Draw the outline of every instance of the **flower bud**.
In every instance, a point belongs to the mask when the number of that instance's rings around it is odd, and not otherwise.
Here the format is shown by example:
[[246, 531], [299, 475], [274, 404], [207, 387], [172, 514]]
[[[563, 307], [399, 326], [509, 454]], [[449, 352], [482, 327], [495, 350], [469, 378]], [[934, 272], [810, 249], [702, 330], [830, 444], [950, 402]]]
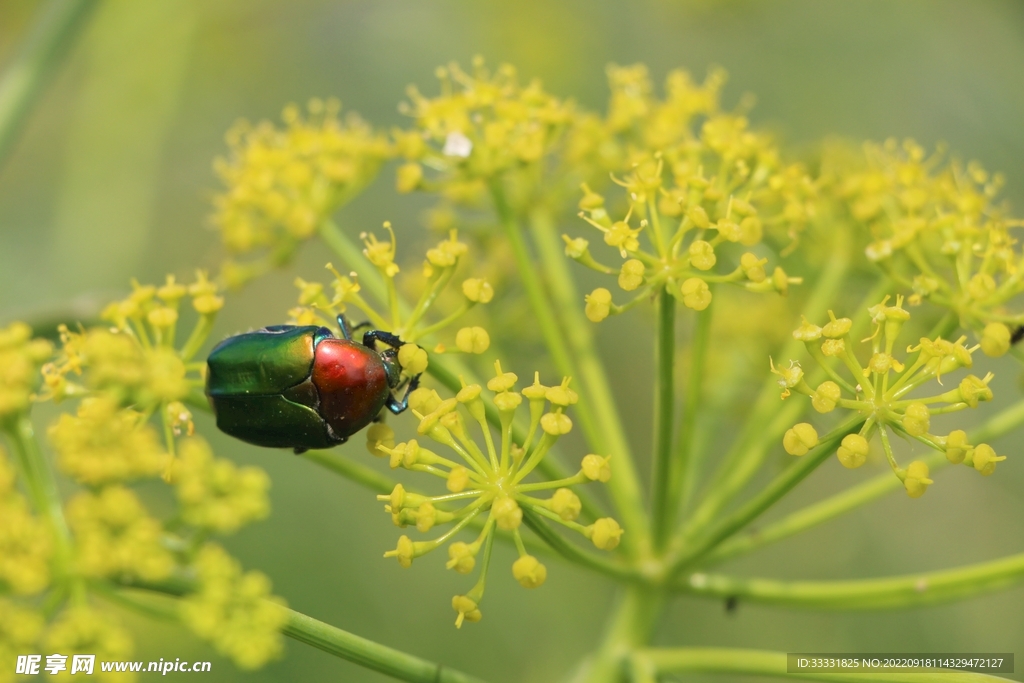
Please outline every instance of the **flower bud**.
[[462, 290], [464, 295], [469, 301], [486, 304], [491, 301], [494, 295], [493, 287], [486, 280], [478, 278], [472, 278], [464, 281], [462, 285]]
[[481, 354], [489, 348], [490, 340], [489, 335], [485, 329], [477, 326], [478, 327], [465, 327], [460, 329], [456, 336], [456, 347], [464, 353]]
[[843, 355], [845, 352], [845, 340], [840, 338], [841, 339], [827, 339], [822, 343], [821, 348], [822, 354], [827, 357], [837, 357]]
[[428, 363], [428, 357], [426, 351], [415, 344], [405, 344], [399, 349], [398, 356], [398, 362], [404, 372], [408, 375], [417, 375], [422, 373], [426, 370]]
[[581, 502], [577, 495], [567, 488], [559, 488], [555, 493], [550, 500], [550, 509], [557, 514], [564, 520], [571, 521], [576, 519], [579, 515], [581, 511]]
[[612, 518], [602, 518], [597, 520], [587, 528], [587, 532], [596, 547], [603, 550], [611, 550], [618, 546], [621, 536], [624, 532], [616, 520]]
[[589, 454], [582, 459], [581, 468], [585, 476], [592, 481], [598, 481], [605, 482], [609, 481], [611, 477], [610, 456], [604, 457], [593, 454]]
[[696, 311], [701, 311], [707, 308], [713, 298], [710, 289], [705, 281], [699, 278], [693, 278], [689, 278], [682, 283], [681, 290], [684, 305]]
[[707, 229], [710, 225], [709, 218], [704, 208], [698, 205], [695, 205], [688, 210], [686, 215], [696, 228], [701, 229]]
[[717, 261], [714, 249], [710, 243], [703, 240], [696, 240], [689, 245], [690, 262], [696, 268], [700, 270], [708, 270], [714, 266]]
[[841, 389], [835, 382], [829, 381], [825, 381], [819, 385], [812, 399], [812, 405], [815, 410], [820, 413], [827, 413], [833, 410], [841, 396]]
[[824, 336], [835, 339], [842, 337], [849, 333], [852, 327], [852, 320], [848, 318], [844, 318], [836, 319], [832, 311], [829, 311], [831, 321], [824, 326], [822, 330]]
[[418, 188], [423, 178], [423, 169], [420, 164], [413, 162], [409, 162], [399, 167], [396, 174], [396, 188], [399, 193], [407, 193], [412, 192]]
[[643, 282], [645, 267], [643, 263], [637, 259], [629, 259], [623, 263], [618, 279], [618, 283], [621, 288], [626, 291], [632, 291], [638, 288]]
[[792, 428], [788, 430], [784, 436], [783, 443], [785, 449], [790, 455], [799, 456], [805, 455], [809, 450], [818, 444], [818, 435], [813, 426], [808, 423], [798, 423]]
[[750, 281], [755, 283], [762, 282], [766, 279], [767, 275], [764, 267], [768, 260], [767, 258], [759, 259], [752, 252], [746, 252], [741, 256], [740, 265], [745, 275]]
[[986, 444], [981, 444], [973, 449], [972, 458], [972, 463], [974, 468], [983, 475], [987, 476], [993, 473], [997, 463], [1006, 459], [1006, 456], [997, 456], [993, 448]]
[[446, 487], [450, 492], [455, 493], [463, 491], [469, 484], [470, 478], [468, 469], [460, 465], [453, 467], [447, 478]]
[[446, 564], [447, 569], [452, 569], [461, 574], [467, 574], [471, 572], [475, 566], [475, 553], [472, 546], [464, 542], [454, 542], [448, 547], [449, 560]]
[[987, 382], [973, 375], [968, 375], [960, 382], [959, 389], [962, 401], [966, 403], [972, 408], [976, 408], [979, 402], [992, 400], [993, 396], [992, 390], [988, 387]]
[[473, 622], [479, 622], [482, 618], [482, 614], [476, 601], [464, 595], [458, 595], [453, 597], [452, 602], [452, 607], [458, 614], [456, 621], [456, 627], [460, 628], [464, 621]]
[[499, 528], [508, 531], [514, 530], [520, 526], [522, 518], [522, 511], [519, 505], [514, 499], [507, 497], [502, 497], [495, 500], [492, 506], [492, 512]]
[[569, 417], [561, 413], [546, 413], [541, 418], [541, 428], [548, 434], [555, 436], [565, 435], [571, 431], [572, 423]]
[[395, 442], [395, 435], [393, 430], [386, 424], [382, 422], [378, 422], [370, 425], [367, 431], [367, 448], [371, 454], [377, 457], [385, 457], [389, 454], [379, 448], [382, 446], [389, 449], [394, 448]]
[[922, 436], [928, 433], [930, 426], [930, 413], [928, 407], [924, 403], [916, 402], [907, 406], [902, 423], [906, 432], [912, 436]]
[[535, 557], [528, 555], [524, 555], [515, 561], [512, 568], [513, 574], [517, 581], [525, 588], [536, 588], [542, 585], [545, 581], [547, 572], [545, 566], [538, 561]]
[[755, 216], [748, 216], [741, 221], [739, 226], [740, 232], [739, 240], [742, 245], [749, 246], [753, 246], [761, 241], [763, 234], [763, 227], [760, 219]]
[[837, 451], [837, 456], [843, 466], [851, 469], [859, 467], [864, 464], [868, 453], [869, 446], [867, 440], [862, 436], [858, 434], [850, 434], [845, 437]]
[[953, 430], [946, 438], [945, 443], [947, 460], [953, 464], [959, 464], [963, 462], [966, 454], [971, 447], [968, 442], [967, 434], [962, 430]]
[[922, 461], [914, 461], [908, 466], [903, 483], [908, 494], [912, 498], [918, 498], [924, 494], [928, 486], [932, 484], [932, 480], [928, 478], [929, 470], [928, 466]]
[[990, 357], [999, 357], [1005, 354], [1009, 350], [1011, 343], [1011, 334], [1009, 329], [1005, 324], [997, 322], [992, 322], [985, 327], [981, 337], [980, 343], [983, 352]]
[[822, 335], [822, 328], [809, 322], [806, 318], [802, 318], [802, 324], [793, 333], [793, 338], [799, 341], [806, 342], [814, 341], [820, 339]]
[[610, 291], [605, 288], [597, 288], [590, 294], [585, 297], [586, 304], [585, 311], [586, 317], [593, 322], [599, 322], [603, 320], [610, 314], [612, 297]]

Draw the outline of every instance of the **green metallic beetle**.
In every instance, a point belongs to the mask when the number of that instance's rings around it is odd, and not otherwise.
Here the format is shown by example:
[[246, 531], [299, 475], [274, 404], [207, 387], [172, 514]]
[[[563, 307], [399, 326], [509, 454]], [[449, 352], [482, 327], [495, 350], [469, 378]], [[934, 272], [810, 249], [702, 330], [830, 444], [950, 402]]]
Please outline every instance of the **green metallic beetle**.
[[[208, 357], [206, 391], [215, 414], [218, 428], [232, 436], [258, 446], [295, 449], [295, 453], [337, 446], [376, 419], [384, 407], [397, 414], [407, 409], [409, 393], [418, 386], [419, 374], [407, 380], [402, 378], [397, 350], [403, 343], [396, 335], [378, 330], [366, 331], [360, 343], [354, 340], [347, 319], [337, 316], [342, 338], [336, 338], [327, 327], [278, 325], [230, 337], [216, 346]], [[395, 394], [404, 384], [407, 390], [400, 401]], [[380, 353], [375, 349], [378, 342], [390, 347]]]

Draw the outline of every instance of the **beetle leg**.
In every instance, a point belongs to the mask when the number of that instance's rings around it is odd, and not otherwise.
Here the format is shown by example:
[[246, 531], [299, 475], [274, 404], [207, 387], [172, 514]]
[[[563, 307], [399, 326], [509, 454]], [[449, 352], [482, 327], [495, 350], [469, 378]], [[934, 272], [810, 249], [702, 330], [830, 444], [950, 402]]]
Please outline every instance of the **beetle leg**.
[[411, 379], [401, 400], [398, 400], [393, 394], [389, 394], [386, 406], [393, 414], [398, 414], [404, 411], [408, 408], [409, 396], [419, 385], [419, 374]]
[[363, 345], [369, 348], [374, 348], [374, 343], [378, 341], [396, 349], [400, 348], [404, 344], [398, 336], [391, 333], [378, 330], [370, 330], [363, 335]]

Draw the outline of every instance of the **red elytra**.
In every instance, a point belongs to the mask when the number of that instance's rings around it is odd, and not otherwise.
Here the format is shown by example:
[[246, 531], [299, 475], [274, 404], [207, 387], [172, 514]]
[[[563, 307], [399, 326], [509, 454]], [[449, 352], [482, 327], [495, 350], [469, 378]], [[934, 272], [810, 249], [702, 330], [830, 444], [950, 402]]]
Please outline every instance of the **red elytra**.
[[316, 346], [311, 378], [319, 393], [320, 403], [319, 411], [338, 437], [345, 438], [357, 432], [370, 423], [378, 414], [385, 404], [390, 392], [385, 366], [377, 352], [361, 344], [346, 339], [328, 338], [323, 340]]

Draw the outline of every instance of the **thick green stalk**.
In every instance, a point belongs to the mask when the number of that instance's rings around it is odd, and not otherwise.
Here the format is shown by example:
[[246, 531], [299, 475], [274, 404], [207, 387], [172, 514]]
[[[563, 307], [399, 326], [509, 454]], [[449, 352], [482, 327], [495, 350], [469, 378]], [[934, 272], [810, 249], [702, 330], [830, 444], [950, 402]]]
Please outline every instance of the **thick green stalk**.
[[34, 508], [47, 522], [52, 532], [56, 549], [56, 563], [62, 572], [70, 572], [71, 552], [71, 536], [64, 516], [61, 498], [50, 466], [39, 446], [30, 417], [26, 413], [13, 418], [7, 425], [2, 425], [12, 445], [27, 485], [28, 491]]
[[[285, 608], [289, 619], [281, 630], [284, 635], [361, 666], [410, 683], [482, 683], [481, 679], [424, 659], [400, 651], [348, 632], [294, 610]], [[139, 588], [178, 597], [189, 594], [194, 588], [191, 581], [181, 580], [172, 582], [136, 583], [128, 584], [133, 588]]]
[[[894, 490], [902, 488], [903, 484], [890, 470], [856, 486], [792, 513], [781, 519], [756, 531], [734, 537], [723, 543], [705, 558], [703, 565], [713, 564], [793, 535], [834, 518]], [[969, 434], [970, 443], [976, 444], [1002, 436], [1024, 422], [1024, 400], [1021, 400], [991, 418]], [[950, 464], [943, 453], [933, 453], [921, 459], [934, 472]]]
[[732, 597], [755, 602], [802, 608], [834, 610], [866, 610], [893, 609], [955, 601], [1006, 588], [1024, 580], [1024, 552], [992, 561], [938, 571], [881, 578], [835, 581], [785, 581], [757, 578], [740, 578], [700, 573], [692, 574], [676, 585], [681, 591], [698, 595], [720, 598]]
[[651, 485], [652, 497], [651, 510], [653, 543], [656, 551], [662, 551], [674, 526], [676, 509], [672, 506], [671, 487], [679, 464], [674, 462], [672, 450], [674, 416], [675, 314], [676, 300], [664, 287], [657, 295], [657, 307], [655, 351], [655, 376], [654, 381], [655, 397], [654, 448]]
[[29, 36], [13, 60], [0, 77], [0, 169], [10, 153], [32, 108], [36, 104], [78, 35], [86, 24], [90, 14], [99, 4], [99, 0], [51, 0], [41, 12]]
[[[517, 220], [505, 197], [499, 181], [494, 181], [491, 189], [499, 221], [508, 240], [525, 290], [539, 328], [558, 371], [567, 376], [579, 376], [578, 368], [568, 347], [565, 334], [561, 329], [526, 245]], [[609, 441], [606, 431], [599, 426], [590, 402], [592, 398], [583, 391], [575, 408], [590, 447], [598, 454], [610, 454], [625, 463], [607, 485], [627, 533], [623, 541], [623, 551], [633, 554], [647, 546], [647, 527], [640, 490], [628, 450], [612, 450], [616, 445], [625, 449], [625, 443], [617, 444]], [[595, 387], [588, 385], [586, 391], [594, 391]]]
[[745, 526], [779, 500], [830, 456], [844, 437], [858, 429], [863, 422], [863, 416], [857, 415], [822, 438], [814, 449], [793, 463], [753, 498], [725, 517], [709, 531], [699, 537], [690, 545], [682, 548], [669, 558], [669, 577], [699, 561], [719, 544]]
[[668, 508], [675, 514], [679, 513], [680, 507], [685, 506], [695, 487], [695, 481], [698, 471], [697, 452], [695, 448], [697, 422], [702, 394], [705, 365], [710, 336], [713, 305], [696, 314], [695, 328], [691, 342], [691, 352], [685, 399], [675, 451], [673, 475], [671, 484]]
[[649, 588], [627, 585], [608, 623], [603, 641], [582, 672], [573, 680], [582, 683], [622, 683], [628, 674], [631, 654], [638, 648], [646, 646], [649, 642], [656, 622], [661, 613], [664, 603], [664, 595]]
[[[725, 648], [653, 648], [639, 651], [634, 656], [638, 665], [661, 674], [671, 674], [701, 672], [727, 674], [744, 674], [794, 679], [804, 681], [820, 681], [838, 683], [920, 683], [925, 680], [922, 673], [874, 673], [858, 671], [854, 673], [787, 673], [787, 653]], [[928, 680], [949, 683], [1009, 683], [1009, 679], [972, 672], [952, 671], [929, 675]]]

